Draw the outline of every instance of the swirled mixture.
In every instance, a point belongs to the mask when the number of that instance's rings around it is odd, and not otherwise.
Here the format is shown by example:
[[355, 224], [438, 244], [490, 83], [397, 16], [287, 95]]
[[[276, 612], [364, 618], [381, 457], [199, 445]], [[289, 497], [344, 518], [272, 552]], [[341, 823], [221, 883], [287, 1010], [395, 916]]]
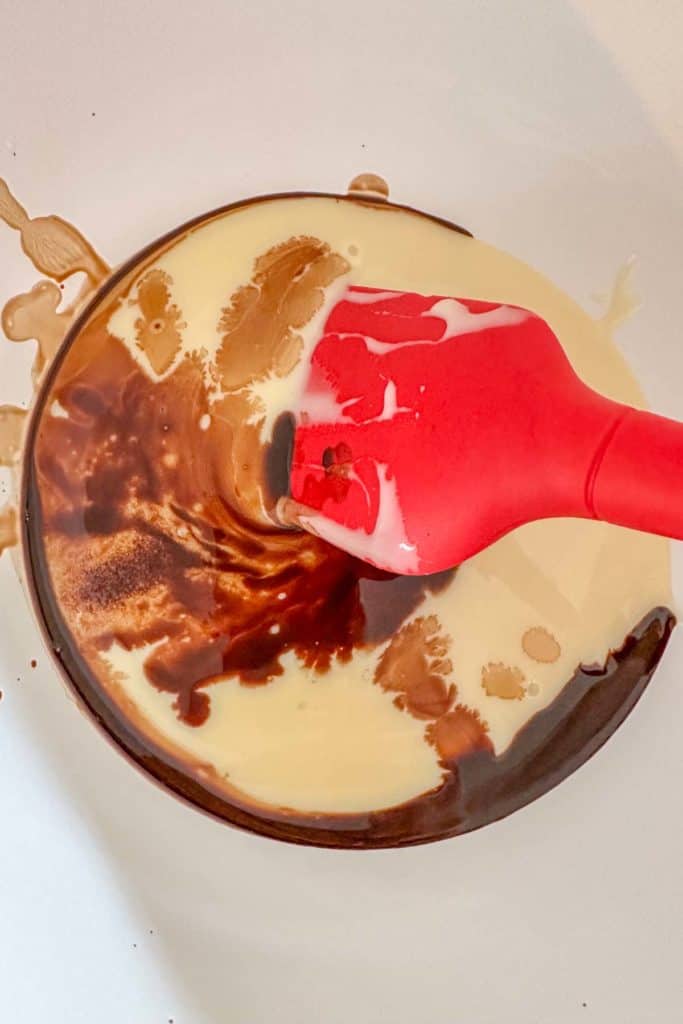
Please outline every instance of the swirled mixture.
[[[378, 200], [287, 197], [255, 202], [205, 218], [148, 251], [111, 281], [76, 332], [42, 396], [29, 465], [29, 544], [41, 607], [60, 655], [98, 715], [139, 760], [192, 799], [227, 817], [285, 823], [290, 838], [310, 838], [311, 831], [401, 843], [478, 825], [541, 793], [592, 752], [628, 711], [662, 652], [672, 621], [664, 610], [669, 595], [667, 542], [592, 522], [552, 521], [524, 527], [455, 571], [428, 578], [397, 578], [371, 568], [306, 533], [281, 529], [274, 520], [274, 477], [286, 478], [286, 441], [312, 349], [335, 302], [349, 284], [457, 295], [533, 308], [551, 324], [583, 378], [606, 393], [638, 404], [639, 393], [612, 343], [608, 319], [594, 321], [545, 280], [521, 264], [444, 224]], [[549, 747], [566, 730], [565, 750]]]

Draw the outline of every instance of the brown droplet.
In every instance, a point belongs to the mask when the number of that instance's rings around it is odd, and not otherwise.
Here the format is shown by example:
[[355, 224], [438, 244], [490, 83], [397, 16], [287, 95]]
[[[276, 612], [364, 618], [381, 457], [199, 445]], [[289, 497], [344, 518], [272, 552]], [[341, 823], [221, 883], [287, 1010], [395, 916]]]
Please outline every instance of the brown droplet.
[[354, 193], [369, 194], [383, 199], [387, 199], [389, 195], [389, 187], [386, 181], [381, 176], [371, 173], [364, 173], [355, 177], [348, 186], [347, 193]]
[[524, 674], [516, 667], [499, 663], [490, 663], [482, 668], [482, 686], [485, 690], [487, 695], [504, 699], [523, 699], [525, 692], [524, 684], [525, 680]]
[[463, 705], [458, 705], [451, 711], [441, 716], [438, 720], [427, 727], [426, 738], [436, 747], [441, 761], [450, 762], [476, 750], [487, 750], [493, 753], [493, 746], [487, 734], [487, 725], [480, 717], [478, 712]]
[[37, 666], [37, 661], [36, 659], [32, 659], [30, 662], [30, 665], [32, 669], [35, 669]]
[[535, 661], [542, 663], [552, 663], [558, 660], [561, 653], [560, 645], [553, 635], [543, 627], [538, 626], [528, 629], [524, 634], [521, 641], [524, 652]]

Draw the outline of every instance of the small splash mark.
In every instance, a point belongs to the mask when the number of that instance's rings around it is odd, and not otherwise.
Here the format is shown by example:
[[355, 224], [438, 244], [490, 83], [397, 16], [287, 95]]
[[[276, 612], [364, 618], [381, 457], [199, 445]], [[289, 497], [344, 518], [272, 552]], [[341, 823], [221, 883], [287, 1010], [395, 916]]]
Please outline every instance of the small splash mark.
[[540, 692], [540, 688], [537, 683], [533, 682], [528, 684], [527, 689], [527, 695], [533, 697], [538, 696]]
[[614, 330], [624, 322], [635, 312], [640, 308], [641, 302], [634, 290], [632, 282], [633, 274], [636, 263], [636, 256], [631, 256], [618, 271], [610, 293], [607, 299], [605, 312], [602, 317], [602, 321], [609, 330]]
[[36, 659], [32, 659], [30, 662], [30, 666], [33, 670], [34, 669], [37, 667], [37, 661]]
[[529, 629], [522, 635], [521, 644], [524, 651], [532, 660], [541, 663], [548, 664], [553, 663], [559, 659], [561, 652], [560, 645], [554, 636], [542, 626], [537, 626]]
[[0, 701], [2, 701], [4, 696], [4, 694], [2, 690], [0, 690]]
[[520, 700], [525, 696], [525, 676], [518, 667], [508, 666], [500, 662], [496, 663], [490, 663], [482, 668], [482, 680], [481, 684], [488, 696], [509, 700], [513, 699]]

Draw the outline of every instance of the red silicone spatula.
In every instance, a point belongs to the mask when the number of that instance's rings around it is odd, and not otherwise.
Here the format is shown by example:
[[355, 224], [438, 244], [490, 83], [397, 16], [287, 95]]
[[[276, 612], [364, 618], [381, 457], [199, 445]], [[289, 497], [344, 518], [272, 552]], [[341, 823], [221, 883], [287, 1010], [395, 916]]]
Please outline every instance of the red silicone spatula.
[[521, 524], [542, 518], [564, 516], [596, 519], [683, 539], [683, 424], [608, 400], [579, 380], [546, 321], [525, 309], [470, 300], [350, 287], [331, 312], [313, 355], [295, 432], [290, 479], [291, 494], [300, 524], [341, 548], [381, 568], [404, 574], [435, 572], [456, 565]]

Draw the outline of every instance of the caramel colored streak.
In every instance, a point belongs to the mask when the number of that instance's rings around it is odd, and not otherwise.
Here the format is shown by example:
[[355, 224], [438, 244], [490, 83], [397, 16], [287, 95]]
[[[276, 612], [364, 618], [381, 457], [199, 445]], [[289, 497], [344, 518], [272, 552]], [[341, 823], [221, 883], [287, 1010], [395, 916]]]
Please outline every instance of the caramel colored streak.
[[0, 555], [8, 548], [15, 546], [18, 541], [17, 520], [16, 511], [13, 506], [6, 506], [0, 510]]
[[31, 218], [11, 193], [5, 181], [0, 178], [0, 217], [12, 228], [19, 231], [23, 250], [39, 271], [59, 282], [78, 272], [84, 272], [95, 285], [99, 284], [111, 270], [77, 229], [60, 217], [54, 216]]
[[23, 230], [29, 220], [28, 214], [11, 193], [5, 181], [0, 178], [0, 218], [4, 220], [10, 227], [16, 230]]

